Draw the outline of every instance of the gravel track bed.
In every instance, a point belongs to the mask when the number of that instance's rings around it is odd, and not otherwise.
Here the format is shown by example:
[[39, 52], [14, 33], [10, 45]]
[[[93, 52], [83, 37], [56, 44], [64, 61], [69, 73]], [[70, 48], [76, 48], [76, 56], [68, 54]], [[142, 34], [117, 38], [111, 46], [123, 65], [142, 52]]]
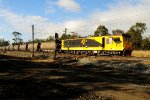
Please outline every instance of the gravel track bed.
[[31, 58], [32, 52], [24, 52], [10, 51], [12, 52], [0, 53], [0, 99], [10, 99], [14, 100], [19, 99], [27, 100], [30, 99], [34, 100], [41, 99], [45, 100], [46, 99], [62, 99], [67, 100], [65, 99], [90, 100], [133, 100], [150, 100], [150, 58], [127, 57], [109, 56], [102, 56], [98, 57], [92, 56], [81, 55], [59, 54], [57, 56], [57, 60], [53, 60], [53, 53], [41, 53], [35, 52], [35, 58]]

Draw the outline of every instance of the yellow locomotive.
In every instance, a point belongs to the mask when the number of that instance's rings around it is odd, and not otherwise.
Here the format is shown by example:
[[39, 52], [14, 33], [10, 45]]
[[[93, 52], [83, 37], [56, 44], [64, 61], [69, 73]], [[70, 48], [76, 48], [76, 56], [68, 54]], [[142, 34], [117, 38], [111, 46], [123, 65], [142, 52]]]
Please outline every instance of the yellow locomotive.
[[131, 36], [130, 36], [126, 34], [122, 34], [120, 35], [116, 35], [104, 36], [92, 37], [80, 38], [74, 39], [70, 39], [62, 40], [61, 45], [61, 49], [63, 52], [67, 52], [77, 54], [90, 54], [107, 55], [121, 55], [119, 56], [125, 55], [123, 56], [127, 55], [131, 55], [131, 53], [133, 50], [133, 48], [131, 40]]

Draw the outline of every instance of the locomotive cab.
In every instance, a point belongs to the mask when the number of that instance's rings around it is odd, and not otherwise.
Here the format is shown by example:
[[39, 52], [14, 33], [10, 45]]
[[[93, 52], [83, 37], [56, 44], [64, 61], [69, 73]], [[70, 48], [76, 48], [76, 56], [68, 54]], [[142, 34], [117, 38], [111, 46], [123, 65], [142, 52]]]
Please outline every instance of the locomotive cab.
[[131, 39], [131, 36], [129, 35], [123, 35], [124, 45], [124, 49], [127, 50], [133, 50]]
[[123, 44], [124, 50], [124, 54], [131, 55], [131, 53], [133, 50], [134, 49], [132, 45], [131, 36], [127, 34], [123, 34], [123, 39], [124, 43]]
[[122, 51], [123, 49], [123, 40], [122, 36], [105, 36], [105, 48], [104, 46], [103, 50], [110, 51]]

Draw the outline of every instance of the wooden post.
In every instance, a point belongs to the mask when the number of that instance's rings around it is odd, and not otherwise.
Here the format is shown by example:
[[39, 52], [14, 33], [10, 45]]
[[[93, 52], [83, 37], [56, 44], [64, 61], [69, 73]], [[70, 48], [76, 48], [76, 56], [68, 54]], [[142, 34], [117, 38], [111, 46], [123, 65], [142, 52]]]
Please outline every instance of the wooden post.
[[33, 48], [32, 57], [34, 57], [34, 25], [32, 25], [32, 42], [33, 40], [32, 45], [33, 43]]
[[58, 42], [58, 37], [59, 39], [58, 33], [55, 33], [55, 45], [56, 43], [55, 47], [54, 58], [52, 59], [56, 60], [56, 56], [59, 43]]

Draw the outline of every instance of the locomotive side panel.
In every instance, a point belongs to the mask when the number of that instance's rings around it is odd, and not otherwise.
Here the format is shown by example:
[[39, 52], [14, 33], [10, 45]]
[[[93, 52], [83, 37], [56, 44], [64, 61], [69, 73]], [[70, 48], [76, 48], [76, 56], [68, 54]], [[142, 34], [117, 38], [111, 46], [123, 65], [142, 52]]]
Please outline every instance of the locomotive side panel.
[[102, 45], [101, 40], [102, 42], [101, 37], [93, 37], [91, 38], [83, 38], [73, 39], [63, 40], [61, 46], [62, 44], [62, 48], [60, 49], [65, 50], [102, 50]]

